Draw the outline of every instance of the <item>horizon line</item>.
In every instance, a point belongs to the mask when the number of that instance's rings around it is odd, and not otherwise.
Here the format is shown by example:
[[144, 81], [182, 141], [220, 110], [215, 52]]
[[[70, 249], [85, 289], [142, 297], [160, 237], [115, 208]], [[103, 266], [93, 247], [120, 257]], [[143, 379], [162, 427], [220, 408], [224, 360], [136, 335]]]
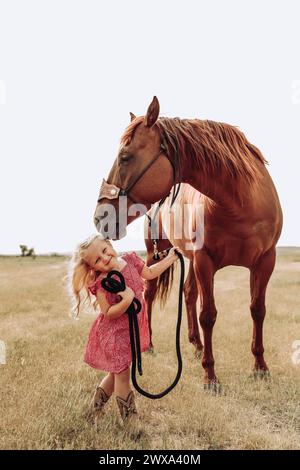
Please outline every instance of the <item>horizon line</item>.
[[[72, 252], [71, 252], [70, 252], [48, 251], [50, 252], [36, 253], [35, 252], [35, 256], [68, 256], [72, 255]], [[0, 253], [0, 257], [11, 256], [25, 257], [23, 258], [30, 257], [31, 256], [23, 256], [19, 253]], [[300, 245], [279, 245], [275, 247], [277, 249], [279, 248], [300, 249]], [[145, 249], [137, 249], [121, 250], [117, 253], [125, 253], [128, 251], [145, 252], [147, 251], [146, 247]]]

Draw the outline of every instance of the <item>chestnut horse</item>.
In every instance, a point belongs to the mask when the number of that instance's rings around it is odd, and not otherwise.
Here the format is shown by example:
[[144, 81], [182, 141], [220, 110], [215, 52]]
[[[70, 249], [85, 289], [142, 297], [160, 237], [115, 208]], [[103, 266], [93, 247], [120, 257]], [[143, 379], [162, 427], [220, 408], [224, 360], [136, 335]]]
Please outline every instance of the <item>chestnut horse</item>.
[[[265, 165], [266, 161], [259, 150], [247, 140], [243, 133], [235, 127], [227, 124], [204, 120], [159, 117], [159, 101], [154, 97], [145, 116], [136, 117], [131, 113], [132, 120], [121, 138], [121, 145], [108, 177], [101, 188], [94, 219], [97, 230], [106, 236], [106, 226], [114, 227], [113, 239], [119, 239], [126, 235], [126, 226], [150, 209], [152, 204], [166, 197], [175, 183], [186, 182], [203, 195], [204, 223], [204, 244], [199, 247], [197, 242], [193, 250], [186, 248], [186, 239], [170, 240], [173, 245], [177, 245], [192, 262], [197, 288], [201, 298], [200, 324], [203, 331], [204, 347], [202, 360], [205, 386], [214, 386], [219, 382], [215, 373], [212, 343], [212, 334], [217, 315], [214, 297], [214, 275], [220, 269], [228, 265], [244, 266], [250, 270], [251, 314], [253, 321], [253, 335], [251, 349], [255, 359], [254, 371], [261, 374], [268, 373], [268, 368], [264, 358], [263, 335], [263, 324], [266, 312], [265, 303], [266, 288], [275, 265], [275, 247], [282, 229], [282, 213], [276, 189]], [[136, 210], [136, 203], [144, 210]], [[124, 209], [124, 196], [128, 206]]]

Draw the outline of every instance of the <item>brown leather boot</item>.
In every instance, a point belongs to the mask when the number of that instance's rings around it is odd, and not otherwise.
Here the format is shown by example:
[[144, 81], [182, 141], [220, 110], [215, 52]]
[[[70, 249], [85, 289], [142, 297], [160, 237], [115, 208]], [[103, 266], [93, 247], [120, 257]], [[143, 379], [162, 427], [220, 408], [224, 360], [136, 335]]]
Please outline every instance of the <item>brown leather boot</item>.
[[98, 421], [104, 414], [104, 407], [108, 400], [109, 400], [110, 396], [108, 396], [102, 387], [98, 386], [97, 387], [93, 397], [91, 404], [91, 416], [94, 420], [94, 424], [97, 425]]
[[117, 403], [120, 413], [122, 419], [127, 432], [128, 431], [131, 434], [137, 435], [140, 432], [139, 425], [138, 415], [136, 407], [135, 402], [133, 391], [131, 391], [128, 396], [126, 400], [118, 396], [116, 398]]

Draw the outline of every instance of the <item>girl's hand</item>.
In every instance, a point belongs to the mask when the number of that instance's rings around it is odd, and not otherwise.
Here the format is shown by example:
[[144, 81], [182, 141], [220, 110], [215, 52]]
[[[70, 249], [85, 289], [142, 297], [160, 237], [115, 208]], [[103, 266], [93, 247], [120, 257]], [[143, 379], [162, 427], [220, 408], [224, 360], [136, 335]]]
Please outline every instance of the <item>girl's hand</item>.
[[172, 247], [169, 252], [167, 256], [169, 258], [173, 257], [174, 259], [174, 261], [179, 259], [179, 258], [175, 252], [175, 249], [180, 253], [183, 255], [182, 251], [179, 247], [175, 246], [176, 247]]

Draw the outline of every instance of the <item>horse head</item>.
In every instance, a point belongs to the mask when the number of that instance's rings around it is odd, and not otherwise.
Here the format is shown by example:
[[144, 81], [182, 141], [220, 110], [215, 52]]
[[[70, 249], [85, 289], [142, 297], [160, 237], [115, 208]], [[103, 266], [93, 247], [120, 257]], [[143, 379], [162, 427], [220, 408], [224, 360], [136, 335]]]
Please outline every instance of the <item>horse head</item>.
[[118, 153], [110, 171], [107, 180], [103, 179], [94, 216], [94, 222], [98, 231], [107, 238], [116, 239], [124, 238], [127, 225], [137, 218], [143, 215], [150, 209], [151, 205], [168, 195], [174, 183], [174, 167], [163, 141], [159, 129], [156, 124], [159, 114], [159, 104], [158, 99], [154, 97], [147, 111], [145, 116], [136, 117], [133, 113], [130, 113], [131, 121], [121, 138]]

